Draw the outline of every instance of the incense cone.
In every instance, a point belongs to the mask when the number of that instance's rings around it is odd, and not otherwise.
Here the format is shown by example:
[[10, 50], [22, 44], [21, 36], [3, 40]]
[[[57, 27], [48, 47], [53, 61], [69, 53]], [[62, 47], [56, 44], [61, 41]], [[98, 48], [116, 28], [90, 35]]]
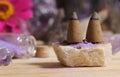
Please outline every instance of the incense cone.
[[73, 12], [72, 16], [69, 21], [67, 33], [67, 42], [69, 43], [73, 43], [82, 42], [83, 40], [82, 35], [81, 26], [76, 13], [77, 12]]
[[86, 38], [88, 42], [99, 43], [103, 42], [103, 39], [101, 26], [98, 14], [95, 12], [94, 11], [93, 15], [92, 15], [88, 25], [87, 33]]
[[35, 56], [35, 57], [44, 58], [49, 57], [49, 47], [47, 46], [37, 46], [36, 49], [37, 50]]

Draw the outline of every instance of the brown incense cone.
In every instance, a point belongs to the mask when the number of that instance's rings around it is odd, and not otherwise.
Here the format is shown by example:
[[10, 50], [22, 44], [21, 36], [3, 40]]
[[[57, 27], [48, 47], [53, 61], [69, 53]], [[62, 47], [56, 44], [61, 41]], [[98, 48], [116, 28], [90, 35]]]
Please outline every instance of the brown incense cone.
[[67, 42], [69, 43], [73, 43], [82, 42], [83, 40], [82, 35], [81, 26], [77, 16], [76, 12], [73, 12], [71, 19], [69, 21], [67, 33]]
[[103, 42], [103, 39], [101, 26], [98, 14], [95, 12], [94, 11], [93, 15], [92, 15], [88, 25], [87, 33], [86, 38], [88, 42], [99, 43]]
[[37, 49], [35, 56], [36, 57], [40, 58], [44, 58], [49, 57], [49, 47], [47, 46], [36, 46], [36, 51]]

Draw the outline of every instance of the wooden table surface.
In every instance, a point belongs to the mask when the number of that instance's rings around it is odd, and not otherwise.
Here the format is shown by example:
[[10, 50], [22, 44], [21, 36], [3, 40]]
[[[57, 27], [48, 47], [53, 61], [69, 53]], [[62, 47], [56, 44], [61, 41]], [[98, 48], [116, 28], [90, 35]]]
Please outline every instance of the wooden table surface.
[[1, 66], [0, 69], [0, 77], [120, 77], [120, 54], [119, 52], [114, 55], [113, 55], [111, 63], [108, 66], [104, 67], [81, 67], [71, 68], [62, 66], [57, 59], [54, 53], [53, 54], [53, 50], [49, 51], [51, 52], [51, 57], [47, 58], [38, 58], [22, 59], [14, 59], [12, 63], [8, 66]]

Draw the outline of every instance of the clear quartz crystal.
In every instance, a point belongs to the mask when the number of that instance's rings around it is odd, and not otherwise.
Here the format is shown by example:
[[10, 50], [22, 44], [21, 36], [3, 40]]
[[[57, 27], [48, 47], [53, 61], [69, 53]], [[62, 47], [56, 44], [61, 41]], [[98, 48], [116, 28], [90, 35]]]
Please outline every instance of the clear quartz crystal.
[[14, 56], [5, 48], [0, 48], [0, 66], [6, 66], [10, 64], [12, 60], [12, 56]]
[[22, 50], [26, 52], [25, 53], [23, 57], [29, 57], [34, 56], [34, 55], [36, 52], [35, 48], [36, 42], [35, 38], [33, 36], [29, 35], [26, 35], [22, 34], [18, 37], [17, 38], [19, 48], [24, 49]]

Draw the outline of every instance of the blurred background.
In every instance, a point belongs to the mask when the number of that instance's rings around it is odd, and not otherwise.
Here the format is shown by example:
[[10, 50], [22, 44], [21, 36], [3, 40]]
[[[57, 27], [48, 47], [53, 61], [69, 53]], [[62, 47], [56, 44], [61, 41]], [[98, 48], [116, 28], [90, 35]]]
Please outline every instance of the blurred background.
[[[120, 33], [120, 10], [120, 0], [17, 0], [8, 0], [9, 1], [9, 3], [1, 2], [0, 5], [0, 32], [3, 33], [15, 33], [19, 34], [21, 33], [30, 34], [34, 36], [37, 40], [41, 40], [45, 42], [45, 43], [49, 43], [57, 41], [61, 41], [64, 39], [65, 39], [67, 24], [67, 22], [70, 16], [73, 11], [76, 11], [78, 15], [78, 17], [81, 23], [83, 32], [85, 36], [85, 34], [86, 30], [89, 19], [92, 12], [96, 11], [99, 13], [101, 20], [102, 28], [105, 34], [106, 33]], [[7, 17], [4, 17], [3, 12], [5, 12], [7, 13]], [[3, 1], [7, 1], [7, 0], [3, 0]], [[12, 8], [13, 10], [10, 9]], [[19, 3], [19, 7], [18, 5]], [[8, 14], [7, 12], [8, 10]]]

